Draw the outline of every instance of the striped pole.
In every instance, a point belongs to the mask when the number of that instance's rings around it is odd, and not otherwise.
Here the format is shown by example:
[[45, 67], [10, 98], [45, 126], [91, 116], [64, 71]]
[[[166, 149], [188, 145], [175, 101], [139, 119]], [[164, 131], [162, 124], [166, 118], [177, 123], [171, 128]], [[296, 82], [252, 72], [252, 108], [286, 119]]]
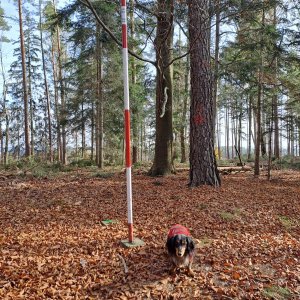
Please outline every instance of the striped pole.
[[121, 0], [121, 9], [122, 31], [122, 47], [123, 69], [124, 91], [124, 106], [125, 128], [125, 143], [126, 173], [127, 195], [127, 202], [128, 224], [128, 231], [129, 229], [128, 237], [129, 243], [133, 243], [133, 224], [132, 201], [132, 191], [131, 168], [130, 133], [130, 122], [129, 99], [129, 91], [128, 68], [128, 57], [127, 34], [127, 21], [126, 4], [126, 0]]

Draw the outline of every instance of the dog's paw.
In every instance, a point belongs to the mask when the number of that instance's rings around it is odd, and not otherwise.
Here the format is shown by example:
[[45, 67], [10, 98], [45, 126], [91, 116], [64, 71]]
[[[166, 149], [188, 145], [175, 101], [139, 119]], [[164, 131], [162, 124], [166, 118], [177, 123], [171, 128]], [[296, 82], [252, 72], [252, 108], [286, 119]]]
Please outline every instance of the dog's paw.
[[194, 271], [192, 269], [188, 269], [187, 274], [192, 277], [196, 276], [195, 275]]

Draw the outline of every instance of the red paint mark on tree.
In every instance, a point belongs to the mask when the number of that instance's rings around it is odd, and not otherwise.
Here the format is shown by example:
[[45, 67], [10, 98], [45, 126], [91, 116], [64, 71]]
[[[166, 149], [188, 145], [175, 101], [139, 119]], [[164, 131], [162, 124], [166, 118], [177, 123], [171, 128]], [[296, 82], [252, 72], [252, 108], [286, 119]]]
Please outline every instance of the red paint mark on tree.
[[204, 111], [203, 106], [201, 103], [199, 106], [198, 104], [195, 112], [195, 113], [193, 117], [193, 121], [195, 125], [203, 125], [201, 124], [205, 123]]

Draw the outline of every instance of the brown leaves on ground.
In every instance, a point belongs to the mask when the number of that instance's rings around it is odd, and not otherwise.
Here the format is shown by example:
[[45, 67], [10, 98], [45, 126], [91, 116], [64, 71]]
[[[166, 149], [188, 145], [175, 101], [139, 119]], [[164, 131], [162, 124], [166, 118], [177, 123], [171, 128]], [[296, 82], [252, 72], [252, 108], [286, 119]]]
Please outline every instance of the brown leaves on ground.
[[[259, 179], [247, 174], [224, 177], [222, 187], [218, 188], [206, 186], [192, 189], [187, 187], [187, 172], [164, 178], [153, 178], [133, 173], [134, 229], [134, 234], [147, 244], [141, 248], [125, 249], [120, 246], [120, 241], [127, 238], [126, 188], [124, 174], [116, 174], [110, 178], [92, 178], [88, 176], [73, 176], [69, 174], [63, 179], [25, 180], [16, 184], [5, 184], [5, 180], [0, 184], [0, 299], [205, 299], [300, 299], [300, 173], [280, 171], [274, 174], [273, 180], [269, 182], [263, 176]], [[195, 276], [191, 278], [181, 272], [174, 276], [169, 275], [170, 264], [164, 247], [168, 229], [175, 223], [180, 223], [190, 228], [191, 232], [197, 243], [197, 252], [194, 265]], [[118, 219], [118, 223], [103, 227], [100, 222], [105, 219]]]

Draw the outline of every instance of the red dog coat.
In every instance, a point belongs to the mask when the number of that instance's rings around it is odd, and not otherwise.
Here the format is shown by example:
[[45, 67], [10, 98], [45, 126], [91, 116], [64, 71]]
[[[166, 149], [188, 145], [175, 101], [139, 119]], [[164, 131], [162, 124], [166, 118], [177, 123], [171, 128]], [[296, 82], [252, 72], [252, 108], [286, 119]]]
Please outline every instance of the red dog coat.
[[189, 230], [185, 227], [179, 224], [176, 224], [172, 226], [169, 231], [168, 235], [168, 239], [180, 234], [186, 235], [187, 236], [191, 236]]

